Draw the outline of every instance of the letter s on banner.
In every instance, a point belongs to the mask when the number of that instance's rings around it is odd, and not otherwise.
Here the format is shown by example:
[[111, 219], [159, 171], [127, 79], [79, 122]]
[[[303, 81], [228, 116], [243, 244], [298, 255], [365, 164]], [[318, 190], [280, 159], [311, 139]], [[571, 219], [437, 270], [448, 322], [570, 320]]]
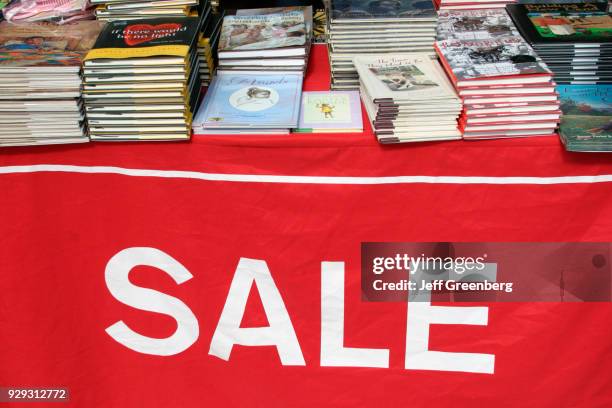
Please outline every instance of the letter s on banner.
[[183, 265], [169, 255], [155, 248], [135, 247], [124, 249], [111, 258], [106, 267], [105, 274], [106, 284], [111, 294], [119, 301], [136, 309], [160, 313], [170, 316], [176, 320], [177, 326], [176, 332], [169, 337], [161, 339], [144, 336], [130, 329], [123, 321], [119, 321], [107, 328], [106, 332], [115, 340], [130, 349], [140, 353], [163, 356], [169, 356], [177, 354], [189, 348], [199, 338], [199, 325], [196, 317], [188, 306], [178, 299], [158, 291], [133, 285], [129, 280], [129, 273], [135, 267], [141, 265], [151, 266], [160, 269], [172, 277], [177, 284], [181, 284], [189, 280], [193, 277]]

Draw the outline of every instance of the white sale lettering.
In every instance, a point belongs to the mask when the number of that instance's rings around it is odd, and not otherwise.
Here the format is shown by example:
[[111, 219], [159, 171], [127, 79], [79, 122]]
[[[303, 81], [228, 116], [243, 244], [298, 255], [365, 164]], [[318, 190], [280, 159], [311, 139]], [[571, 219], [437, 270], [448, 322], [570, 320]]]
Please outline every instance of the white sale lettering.
[[[241, 258], [236, 269], [225, 303], [210, 345], [209, 354], [229, 361], [234, 344], [246, 346], [276, 346], [282, 365], [305, 365], [304, 357], [289, 315], [279, 290], [265, 261]], [[156, 312], [168, 315], [176, 320], [177, 328], [174, 334], [164, 339], [152, 338], [133, 331], [121, 320], [105, 329], [109, 336], [122, 345], [139, 353], [162, 356], [171, 356], [183, 352], [196, 342], [199, 336], [198, 320], [189, 307], [179, 299], [158, 291], [133, 285], [129, 280], [129, 273], [135, 267], [141, 265], [152, 266], [169, 274], [179, 286], [193, 277], [185, 267], [169, 255], [155, 248], [128, 248], [113, 256], [106, 266], [105, 277], [108, 289], [112, 296], [122, 303], [140, 310]], [[495, 355], [490, 354], [429, 351], [429, 326], [435, 324], [488, 325], [488, 307], [449, 307], [433, 306], [428, 302], [410, 303], [407, 319], [405, 362], [405, 370], [453, 371], [494, 374]], [[344, 262], [321, 262], [321, 336], [320, 365], [338, 367], [366, 367], [389, 368], [389, 349], [356, 348], [344, 347]], [[256, 286], [269, 323], [267, 327], [244, 328], [240, 326], [253, 285]]]

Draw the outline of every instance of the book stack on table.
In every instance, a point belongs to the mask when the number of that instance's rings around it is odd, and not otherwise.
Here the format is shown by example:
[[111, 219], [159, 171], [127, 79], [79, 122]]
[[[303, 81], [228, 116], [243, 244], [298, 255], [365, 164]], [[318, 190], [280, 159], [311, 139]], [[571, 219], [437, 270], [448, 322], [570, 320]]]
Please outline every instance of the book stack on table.
[[189, 139], [191, 134], [191, 118], [197, 107], [201, 88], [197, 52], [197, 42], [200, 26], [200, 18], [184, 17], [180, 18], [166, 18], [132, 21], [117, 21], [108, 23], [100, 35], [93, 49], [87, 54], [84, 64], [84, 94], [91, 139], [109, 141], [136, 140], [178, 140]]
[[200, 77], [202, 86], [208, 87], [211, 81], [218, 63], [217, 49], [219, 41], [221, 27], [223, 19], [223, 13], [217, 14], [210, 13], [203, 21], [201, 31], [201, 35], [198, 41], [198, 53], [200, 68]]
[[411, 54], [356, 56], [354, 61], [359, 74], [362, 98], [375, 134], [379, 142], [384, 144], [405, 142], [434, 141], [461, 139], [457, 121], [462, 109], [461, 102], [447, 78], [435, 55], [431, 53], [411, 53]]
[[473, 139], [553, 135], [561, 113], [552, 73], [529, 45], [523, 40], [505, 10], [441, 11], [436, 48], [445, 69], [463, 102], [464, 109], [460, 119], [460, 126], [465, 139]]
[[332, 81], [332, 89], [339, 90], [359, 89], [359, 77], [352, 60], [356, 56], [366, 54], [393, 54], [411, 52], [432, 52], [437, 16], [431, 1], [400, 0], [389, 2], [362, 0], [332, 0], [329, 15], [328, 39]]
[[70, 143], [87, 142], [88, 139], [81, 96], [81, 80], [80, 73], [83, 56], [93, 44], [101, 28], [101, 24], [95, 21], [83, 21], [63, 26], [52, 26], [40, 23], [14, 24], [4, 21], [0, 25], [0, 146]]
[[224, 17], [218, 48], [219, 70], [272, 72], [273, 71], [291, 71], [304, 73], [307, 67], [312, 39], [312, 6], [302, 7], [268, 8], [262, 9], [240, 9]]
[[522, 35], [532, 46], [552, 71], [558, 84], [601, 84], [612, 83], [612, 18], [607, 10], [607, 3], [595, 2], [583, 3], [546, 4], [523, 4], [509, 5], [508, 10]]

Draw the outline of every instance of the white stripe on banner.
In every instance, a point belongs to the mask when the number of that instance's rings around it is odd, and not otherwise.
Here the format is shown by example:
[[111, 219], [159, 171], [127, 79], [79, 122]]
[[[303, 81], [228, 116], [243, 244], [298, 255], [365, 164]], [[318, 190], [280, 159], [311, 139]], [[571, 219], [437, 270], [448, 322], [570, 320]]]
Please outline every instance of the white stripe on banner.
[[38, 165], [16, 166], [8, 166], [0, 167], [0, 174], [36, 173], [41, 172], [56, 172], [90, 174], [112, 174], [136, 177], [147, 177], [189, 179], [211, 181], [255, 183], [310, 184], [335, 185], [373, 185], [396, 184], [484, 184], [507, 185], [541, 185], [601, 183], [612, 182], [612, 174], [598, 175], [546, 177], [498, 177], [476, 176], [388, 176], [374, 177], [328, 176], [302, 176], [268, 175], [228, 174], [190, 171], [134, 169], [108, 166], [85, 166], [40, 164]]

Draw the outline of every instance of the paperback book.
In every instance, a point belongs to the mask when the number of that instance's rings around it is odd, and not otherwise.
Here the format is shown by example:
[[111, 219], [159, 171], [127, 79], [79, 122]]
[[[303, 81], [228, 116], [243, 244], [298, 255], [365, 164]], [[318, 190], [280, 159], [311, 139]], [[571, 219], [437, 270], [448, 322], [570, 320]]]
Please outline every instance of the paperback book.
[[560, 136], [567, 150], [574, 151], [612, 151], [612, 107], [610, 103], [612, 96], [612, 85], [563, 85], [558, 87], [563, 114], [560, 126]]
[[325, 91], [321, 92], [303, 92], [298, 128], [293, 131], [300, 133], [357, 133], [363, 131], [362, 113], [359, 92], [355, 91]]
[[235, 73], [220, 71], [213, 80], [201, 108], [195, 118], [193, 125], [195, 135], [213, 132], [217, 129], [288, 129], [297, 128], [300, 106], [302, 84], [303, 78], [301, 74], [264, 74], [256, 75]]

